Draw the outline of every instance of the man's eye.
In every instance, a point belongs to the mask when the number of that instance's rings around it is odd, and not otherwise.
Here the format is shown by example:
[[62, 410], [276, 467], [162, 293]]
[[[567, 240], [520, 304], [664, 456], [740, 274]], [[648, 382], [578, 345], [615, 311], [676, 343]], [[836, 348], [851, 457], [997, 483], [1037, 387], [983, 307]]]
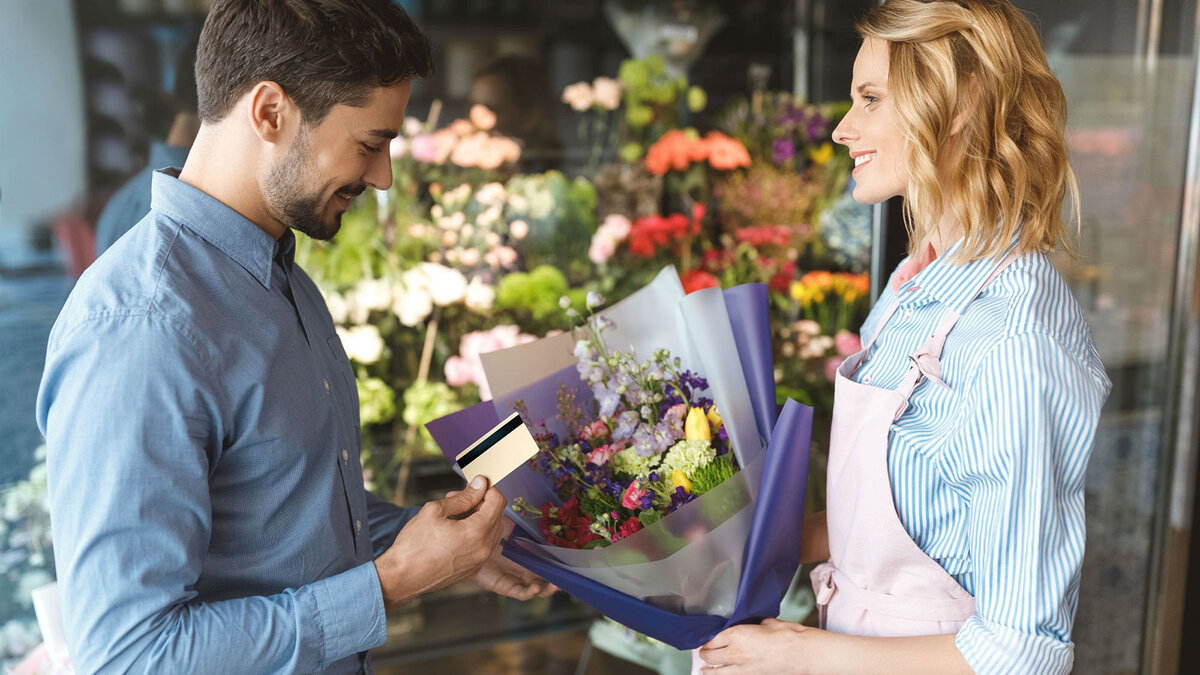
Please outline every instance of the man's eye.
[[365, 144], [361, 144], [364, 150], [370, 154], [375, 154], [382, 151], [382, 146], [373, 146], [363, 143]]

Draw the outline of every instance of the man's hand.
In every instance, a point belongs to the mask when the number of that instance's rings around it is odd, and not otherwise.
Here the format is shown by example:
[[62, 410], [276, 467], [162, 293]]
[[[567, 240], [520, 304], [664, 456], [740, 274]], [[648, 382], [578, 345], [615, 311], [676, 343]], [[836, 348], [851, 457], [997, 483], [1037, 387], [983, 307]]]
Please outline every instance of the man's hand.
[[498, 545], [486, 563], [481, 567], [472, 580], [479, 587], [498, 594], [524, 601], [536, 597], [546, 597], [559, 590], [555, 586], [501, 555], [502, 547]]
[[487, 487], [486, 478], [478, 477], [468, 487], [441, 500], [426, 503], [398, 534], [392, 546], [375, 560], [385, 606], [388, 610], [421, 595], [473, 577], [490, 558], [503, 532], [502, 514], [507, 501], [497, 489]]

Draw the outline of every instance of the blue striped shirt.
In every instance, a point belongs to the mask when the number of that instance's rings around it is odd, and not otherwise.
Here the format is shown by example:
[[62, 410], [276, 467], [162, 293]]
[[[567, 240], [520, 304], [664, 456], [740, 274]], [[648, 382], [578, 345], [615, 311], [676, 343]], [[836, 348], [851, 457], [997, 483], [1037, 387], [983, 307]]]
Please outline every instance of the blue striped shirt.
[[955, 643], [975, 673], [1068, 673], [1074, 657], [1070, 634], [1077, 606], [1084, 541], [1084, 476], [1102, 406], [1111, 388], [1082, 312], [1051, 262], [1041, 253], [1027, 253], [1001, 272], [972, 303], [971, 292], [995, 269], [995, 259], [957, 265], [946, 261], [957, 245], [893, 291], [891, 282], [861, 328], [864, 341], [873, 335], [884, 312], [899, 299], [898, 310], [884, 328], [869, 358], [855, 375], [856, 381], [894, 390], [909, 367], [909, 357], [933, 333], [947, 309], [963, 314], [946, 341], [940, 363], [947, 388], [927, 380], [918, 385], [907, 411], [891, 428], [888, 463], [898, 515], [913, 540], [976, 598], [977, 612], [959, 630]]

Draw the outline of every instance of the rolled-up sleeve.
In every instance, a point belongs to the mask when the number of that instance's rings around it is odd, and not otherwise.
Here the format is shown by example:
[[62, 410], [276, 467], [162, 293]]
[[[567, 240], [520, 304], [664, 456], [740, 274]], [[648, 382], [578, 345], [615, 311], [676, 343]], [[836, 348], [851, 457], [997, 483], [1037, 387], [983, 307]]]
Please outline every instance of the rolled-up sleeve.
[[64, 621], [71, 657], [79, 672], [239, 672], [272, 673], [319, 671], [335, 661], [382, 644], [386, 637], [384, 606], [375, 567], [370, 563], [278, 594], [197, 602], [198, 584], [212, 530], [208, 477], [221, 456], [223, 407], [206, 353], [186, 329], [148, 311], [91, 316], [52, 338], [38, 402], [38, 422], [48, 442], [49, 496], [56, 563], [63, 602]]
[[1091, 354], [1068, 350], [1054, 337], [1034, 331], [1002, 339], [981, 361], [966, 397], [953, 455], [941, 456], [942, 470], [966, 500], [968, 512], [968, 544], [977, 614], [964, 623], [956, 637], [956, 645], [976, 673], [1069, 673], [1074, 658], [1070, 634], [1077, 606], [1084, 545], [1084, 476], [1102, 406], [1111, 385]]

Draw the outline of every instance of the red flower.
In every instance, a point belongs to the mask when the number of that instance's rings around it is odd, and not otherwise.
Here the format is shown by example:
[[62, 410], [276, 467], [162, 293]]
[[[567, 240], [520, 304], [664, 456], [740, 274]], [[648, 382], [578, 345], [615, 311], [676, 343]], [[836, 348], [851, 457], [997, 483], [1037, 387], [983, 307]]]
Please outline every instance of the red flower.
[[768, 285], [770, 289], [782, 294], [788, 294], [795, 272], [795, 262], [787, 262], [781, 266], [778, 272], [769, 280]]
[[699, 269], [694, 269], [682, 275], [681, 280], [685, 293], [689, 293], [706, 288], [715, 287], [720, 287], [720, 283], [716, 277], [709, 272]]
[[615, 542], [627, 537], [643, 528], [641, 521], [636, 517], [630, 517], [626, 522], [621, 525], [615, 533], [613, 541]]
[[601, 538], [590, 531], [590, 517], [581, 510], [577, 495], [573, 495], [557, 509], [548, 503], [543, 504], [539, 527], [550, 544], [575, 549], [582, 548], [591, 542]]

